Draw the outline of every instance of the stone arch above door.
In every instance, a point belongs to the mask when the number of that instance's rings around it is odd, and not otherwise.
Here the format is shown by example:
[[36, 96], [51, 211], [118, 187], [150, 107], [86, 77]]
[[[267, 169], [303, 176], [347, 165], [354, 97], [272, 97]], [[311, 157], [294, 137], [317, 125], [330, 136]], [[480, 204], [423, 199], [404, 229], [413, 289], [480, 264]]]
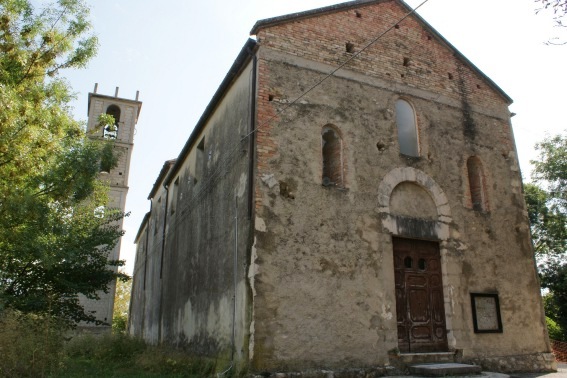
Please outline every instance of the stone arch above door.
[[[394, 235], [409, 237], [439, 240], [447, 240], [449, 237], [449, 225], [452, 221], [450, 208], [447, 197], [439, 185], [429, 176], [423, 172], [414, 168], [408, 167], [396, 168], [388, 172], [380, 184], [378, 190], [378, 196], [379, 212], [382, 218], [383, 226], [387, 229]], [[432, 219], [428, 217], [421, 218], [417, 217], [410, 217], [403, 215], [393, 214], [390, 207], [390, 202], [393, 191], [399, 185], [407, 182], [417, 184], [429, 194], [435, 205], [437, 212], [437, 219]]]

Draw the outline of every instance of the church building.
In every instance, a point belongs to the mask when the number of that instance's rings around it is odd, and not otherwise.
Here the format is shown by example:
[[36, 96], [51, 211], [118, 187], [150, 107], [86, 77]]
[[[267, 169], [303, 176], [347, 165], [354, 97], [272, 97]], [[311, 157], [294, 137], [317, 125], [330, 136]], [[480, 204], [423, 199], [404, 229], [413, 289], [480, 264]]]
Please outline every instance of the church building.
[[151, 207], [138, 232], [129, 332], [154, 344], [167, 344], [257, 373], [364, 370], [399, 369], [416, 362], [464, 362], [501, 372], [553, 370], [555, 366], [548, 339], [511, 122], [510, 97], [402, 0], [360, 0], [258, 21], [238, 56], [177, 157], [165, 163], [148, 197]]

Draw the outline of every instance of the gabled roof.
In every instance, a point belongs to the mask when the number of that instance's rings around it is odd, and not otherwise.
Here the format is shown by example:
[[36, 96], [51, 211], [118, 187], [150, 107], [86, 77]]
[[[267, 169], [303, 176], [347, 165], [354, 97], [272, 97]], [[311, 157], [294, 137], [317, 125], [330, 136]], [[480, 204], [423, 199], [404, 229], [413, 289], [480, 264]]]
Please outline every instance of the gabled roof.
[[[256, 35], [259, 30], [291, 22], [296, 22], [303, 19], [320, 16], [326, 14], [343, 11], [370, 5], [393, 1], [398, 3], [407, 10], [408, 13], [414, 9], [402, 0], [355, 0], [338, 4], [290, 14], [261, 20], [257, 21], [250, 32], [252, 35]], [[435, 38], [451, 50], [456, 58], [459, 59], [485, 80], [487, 84], [504, 98], [510, 105], [513, 101], [498, 85], [487, 76], [460, 52], [438, 32], [426, 21], [420, 16], [414, 12], [412, 16]], [[369, 36], [371, 38], [376, 36]]]

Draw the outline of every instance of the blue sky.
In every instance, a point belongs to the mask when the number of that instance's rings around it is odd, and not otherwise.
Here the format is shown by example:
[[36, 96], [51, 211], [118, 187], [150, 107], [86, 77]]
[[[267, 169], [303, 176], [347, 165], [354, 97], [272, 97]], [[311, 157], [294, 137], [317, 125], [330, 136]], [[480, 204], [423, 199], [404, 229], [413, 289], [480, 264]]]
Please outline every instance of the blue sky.
[[[76, 118], [87, 120], [87, 95], [99, 82], [98, 93], [113, 95], [116, 87], [120, 87], [119, 96], [134, 99], [138, 89], [143, 106], [138, 123], [129, 181], [127, 208], [131, 215], [125, 222], [126, 235], [123, 239], [121, 257], [127, 259], [129, 272], [135, 259], [133, 240], [143, 216], [149, 209], [148, 194], [164, 161], [176, 157], [221, 81], [249, 36], [249, 32], [256, 20], [339, 3], [331, 0], [209, 0], [205, 1], [183, 0], [86, 0], [92, 9], [92, 19], [100, 44], [99, 53], [84, 70], [64, 72], [77, 94], [77, 99], [73, 104]], [[534, 15], [538, 4], [531, 0], [429, 0], [418, 11], [430, 24], [509, 95], [515, 101], [509, 109], [517, 115], [512, 119], [523, 176], [529, 177], [529, 160], [537, 157], [532, 146], [548, 134], [558, 133], [567, 128], [565, 117], [567, 81], [564, 68], [567, 64], [567, 46], [549, 46], [544, 43], [555, 35], [567, 40], [567, 30], [555, 29], [549, 13]], [[424, 0], [407, 0], [410, 6], [418, 6]]]

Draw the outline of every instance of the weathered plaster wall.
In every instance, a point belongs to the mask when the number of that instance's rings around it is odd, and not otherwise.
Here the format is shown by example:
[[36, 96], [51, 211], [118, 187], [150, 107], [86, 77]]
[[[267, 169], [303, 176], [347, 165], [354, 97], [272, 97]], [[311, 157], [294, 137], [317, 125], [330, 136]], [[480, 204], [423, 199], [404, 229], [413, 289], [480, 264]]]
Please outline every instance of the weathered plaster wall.
[[143, 326], [145, 303], [145, 290], [147, 251], [147, 239], [148, 233], [147, 222], [145, 222], [141, 225], [141, 229], [136, 240], [136, 255], [132, 280], [128, 322], [128, 333], [134, 337], [143, 338]]
[[[186, 160], [182, 162], [176, 176], [171, 179], [168, 187], [169, 195], [166, 216], [166, 237], [163, 261], [161, 304], [161, 341], [191, 350], [196, 353], [220, 358], [221, 364], [230, 358], [231, 338], [232, 332], [234, 255], [238, 255], [236, 270], [237, 277], [236, 310], [236, 358], [245, 360], [248, 352], [249, 297], [245, 277], [250, 242], [249, 161], [249, 145], [247, 139], [241, 140], [250, 130], [252, 113], [251, 109], [253, 72], [251, 62], [243, 71], [227, 92], [199, 136]], [[238, 228], [238, 242], [235, 236]]]
[[[387, 352], [397, 347], [397, 340], [392, 249], [392, 234], [405, 232], [398, 222], [419, 218], [432, 221], [431, 228], [419, 235], [403, 235], [440, 240], [449, 349], [461, 349], [465, 358], [530, 354], [550, 351], [545, 333], [520, 178], [506, 100], [411, 17], [381, 40], [272, 121], [266, 122], [348, 57], [343, 46], [350, 41], [359, 46], [402, 17], [403, 11], [393, 1], [360, 8], [361, 18], [352, 9], [259, 30], [260, 45], [258, 116], [258, 160], [257, 164], [255, 238], [250, 281], [254, 296], [251, 354], [252, 368], [258, 370], [354, 367], [388, 363]], [[322, 187], [321, 131], [327, 125], [333, 125], [343, 138], [346, 188]], [[469, 292], [498, 292], [500, 299], [504, 332], [500, 334], [474, 334]], [[419, 129], [420, 158], [400, 156], [394, 112], [397, 98], [404, 98], [415, 107]], [[490, 211], [472, 210], [465, 161], [476, 155], [483, 165]], [[418, 185], [432, 197], [437, 213], [430, 203], [415, 203], [415, 193], [423, 200], [425, 194], [410, 185]], [[409, 58], [409, 66], [403, 66], [404, 57]]]
[[[154, 345], [160, 342], [160, 316], [161, 312], [163, 236], [166, 207], [165, 203], [167, 194], [163, 184], [163, 178], [156, 184], [156, 189], [151, 201], [151, 210], [148, 217], [144, 219], [144, 223], [137, 239], [136, 260], [134, 268], [129, 323], [129, 331], [132, 335], [143, 339], [147, 342]], [[167, 162], [163, 168], [170, 168]]]

